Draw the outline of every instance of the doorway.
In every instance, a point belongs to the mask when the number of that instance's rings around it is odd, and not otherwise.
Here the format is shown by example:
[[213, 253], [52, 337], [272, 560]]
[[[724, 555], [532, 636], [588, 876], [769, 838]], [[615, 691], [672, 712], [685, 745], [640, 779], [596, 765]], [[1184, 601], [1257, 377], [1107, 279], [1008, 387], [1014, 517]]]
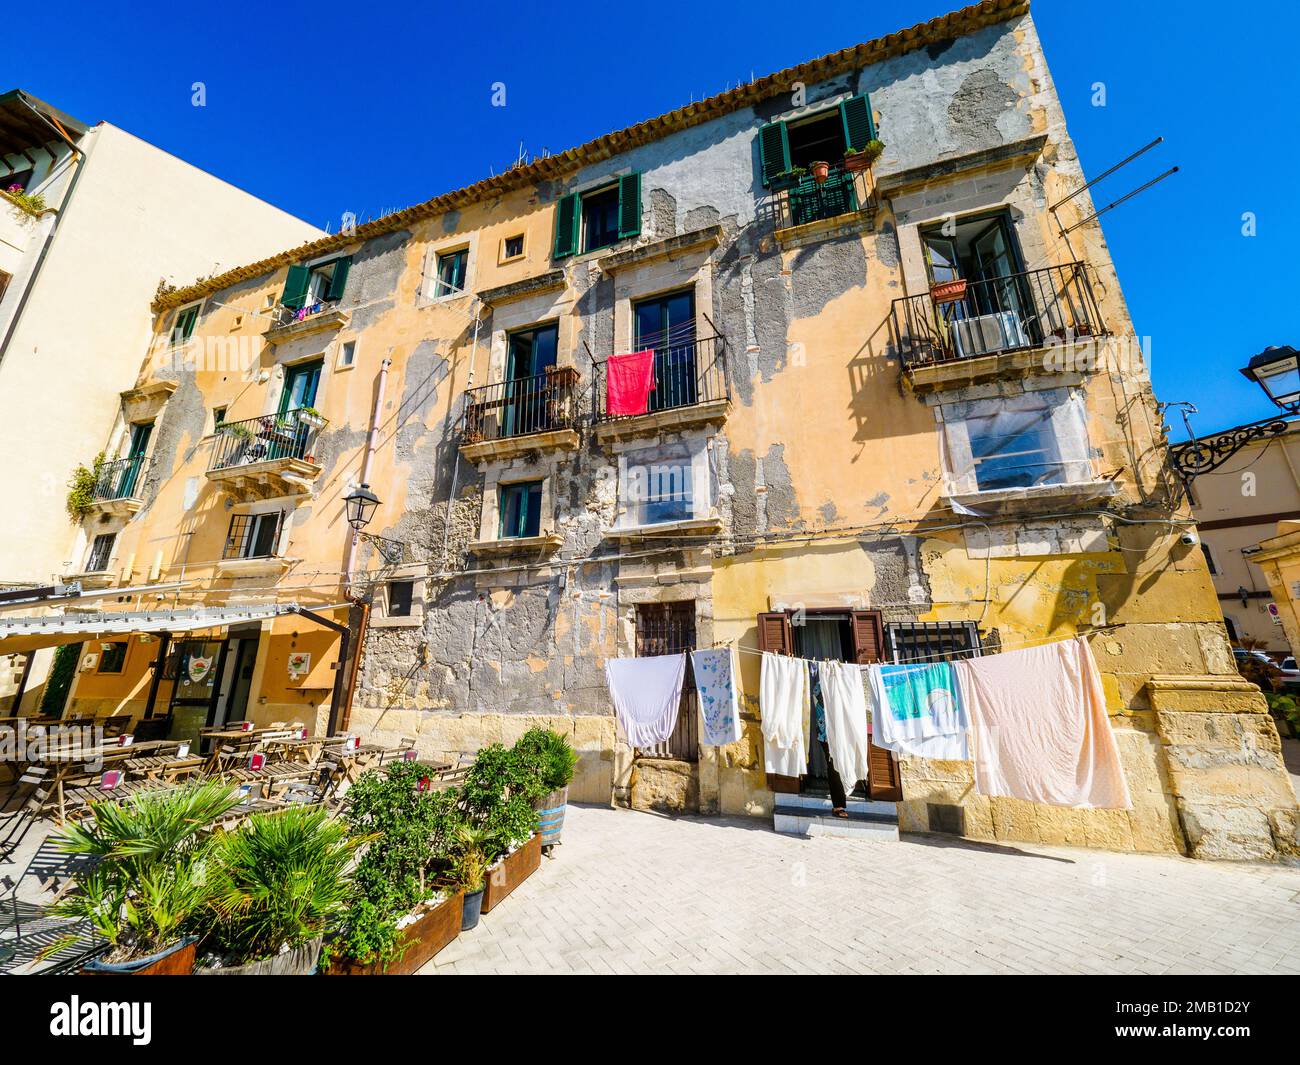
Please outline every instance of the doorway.
[[180, 642], [175, 653], [175, 675], [170, 710], [172, 722], [169, 739], [188, 740], [195, 750], [200, 750], [201, 729], [245, 720], [256, 656], [257, 640], [254, 636], [219, 640], [185, 640]]

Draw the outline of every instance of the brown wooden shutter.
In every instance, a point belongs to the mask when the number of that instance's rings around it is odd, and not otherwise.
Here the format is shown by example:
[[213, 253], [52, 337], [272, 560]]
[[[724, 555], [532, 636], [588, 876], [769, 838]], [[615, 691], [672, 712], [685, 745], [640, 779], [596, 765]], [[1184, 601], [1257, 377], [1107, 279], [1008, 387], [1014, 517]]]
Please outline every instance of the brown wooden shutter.
[[884, 635], [882, 618], [879, 611], [856, 610], [851, 612], [852, 628], [855, 652], [855, 661], [859, 664], [867, 664], [881, 661], [884, 657]]
[[[760, 650], [789, 655], [793, 653], [793, 639], [789, 616], [783, 612], [767, 612], [758, 614], [758, 645]], [[766, 774], [767, 788], [775, 793], [798, 793], [800, 789], [798, 776], [782, 776], [774, 774]]]
[[760, 650], [789, 655], [793, 653], [793, 642], [789, 616], [783, 612], [770, 612], [758, 614], [758, 645]]
[[871, 743], [869, 751], [868, 797], [876, 801], [899, 802], [903, 798], [898, 765], [890, 751], [878, 747]]

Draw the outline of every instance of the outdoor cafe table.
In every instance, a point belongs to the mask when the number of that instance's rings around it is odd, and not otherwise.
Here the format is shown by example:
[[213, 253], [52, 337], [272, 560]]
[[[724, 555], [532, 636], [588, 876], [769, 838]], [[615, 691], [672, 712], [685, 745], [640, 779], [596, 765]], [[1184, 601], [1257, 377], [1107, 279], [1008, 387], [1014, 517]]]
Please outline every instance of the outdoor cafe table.
[[[29, 765], [45, 767], [54, 771], [47, 783], [50, 788], [49, 797], [42, 807], [42, 812], [53, 804], [58, 807], [60, 822], [66, 819], [65, 790], [70, 786], [87, 783], [101, 775], [105, 766], [111, 767], [124, 763], [127, 759], [149, 753], [167, 745], [167, 741], [146, 741], [124, 746], [116, 744], [88, 748], [71, 745], [54, 744], [49, 749], [36, 752], [25, 760]], [[97, 764], [99, 768], [91, 769], [90, 764]]]
[[335, 745], [325, 747], [322, 752], [322, 758], [337, 762], [342, 770], [342, 778], [339, 783], [346, 781], [350, 786], [366, 770], [376, 764], [381, 756], [391, 750], [381, 745], [372, 743], [364, 743], [349, 751], [339, 737], [333, 737], [330, 742]]

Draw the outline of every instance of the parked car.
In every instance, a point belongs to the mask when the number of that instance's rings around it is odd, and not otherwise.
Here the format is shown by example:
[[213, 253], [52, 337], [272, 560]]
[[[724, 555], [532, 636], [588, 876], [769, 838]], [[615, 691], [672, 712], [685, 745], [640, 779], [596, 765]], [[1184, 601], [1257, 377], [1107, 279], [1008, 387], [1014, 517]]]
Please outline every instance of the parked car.
[[1278, 692], [1283, 690], [1286, 685], [1287, 679], [1283, 672], [1271, 658], [1262, 652], [1234, 648], [1234, 655], [1239, 673], [1246, 679], [1256, 684], [1265, 692]]

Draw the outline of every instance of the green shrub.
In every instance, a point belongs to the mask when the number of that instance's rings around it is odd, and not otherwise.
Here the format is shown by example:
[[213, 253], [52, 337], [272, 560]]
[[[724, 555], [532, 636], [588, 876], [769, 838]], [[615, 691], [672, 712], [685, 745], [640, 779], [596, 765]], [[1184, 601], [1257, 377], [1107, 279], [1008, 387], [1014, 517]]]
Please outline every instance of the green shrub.
[[81, 464], [76, 467], [68, 483], [69, 489], [65, 504], [70, 520], [75, 523], [81, 521], [89, 511], [94, 501], [95, 493], [101, 470], [105, 463], [105, 455], [102, 451], [96, 456], [91, 467]]
[[489, 856], [491, 861], [507, 852], [511, 847], [525, 842], [537, 827], [537, 815], [532, 803], [545, 792], [530, 762], [498, 743], [481, 749], [468, 773], [461, 796], [461, 807], [469, 823], [489, 830], [493, 835]]
[[513, 750], [523, 766], [536, 775], [540, 789], [535, 799], [568, 786], [572, 780], [578, 756], [565, 737], [554, 731], [537, 727], [526, 732], [516, 744]]
[[239, 965], [276, 956], [283, 950], [301, 947], [325, 933], [342, 913], [350, 893], [348, 866], [363, 837], [349, 836], [345, 825], [318, 808], [292, 809], [249, 817], [238, 829], [219, 836], [212, 854], [211, 897], [199, 923], [205, 938], [204, 947], [221, 955], [226, 965]]
[[465, 821], [454, 791], [421, 791], [420, 782], [430, 771], [416, 762], [397, 762], [384, 770], [365, 773], [348, 792], [348, 803], [343, 815], [353, 836], [370, 841], [353, 872], [345, 920], [339, 936], [330, 947], [330, 953], [339, 953], [364, 963], [392, 961], [401, 955], [399, 920], [436, 893], [436, 882], [449, 873], [453, 838]]

